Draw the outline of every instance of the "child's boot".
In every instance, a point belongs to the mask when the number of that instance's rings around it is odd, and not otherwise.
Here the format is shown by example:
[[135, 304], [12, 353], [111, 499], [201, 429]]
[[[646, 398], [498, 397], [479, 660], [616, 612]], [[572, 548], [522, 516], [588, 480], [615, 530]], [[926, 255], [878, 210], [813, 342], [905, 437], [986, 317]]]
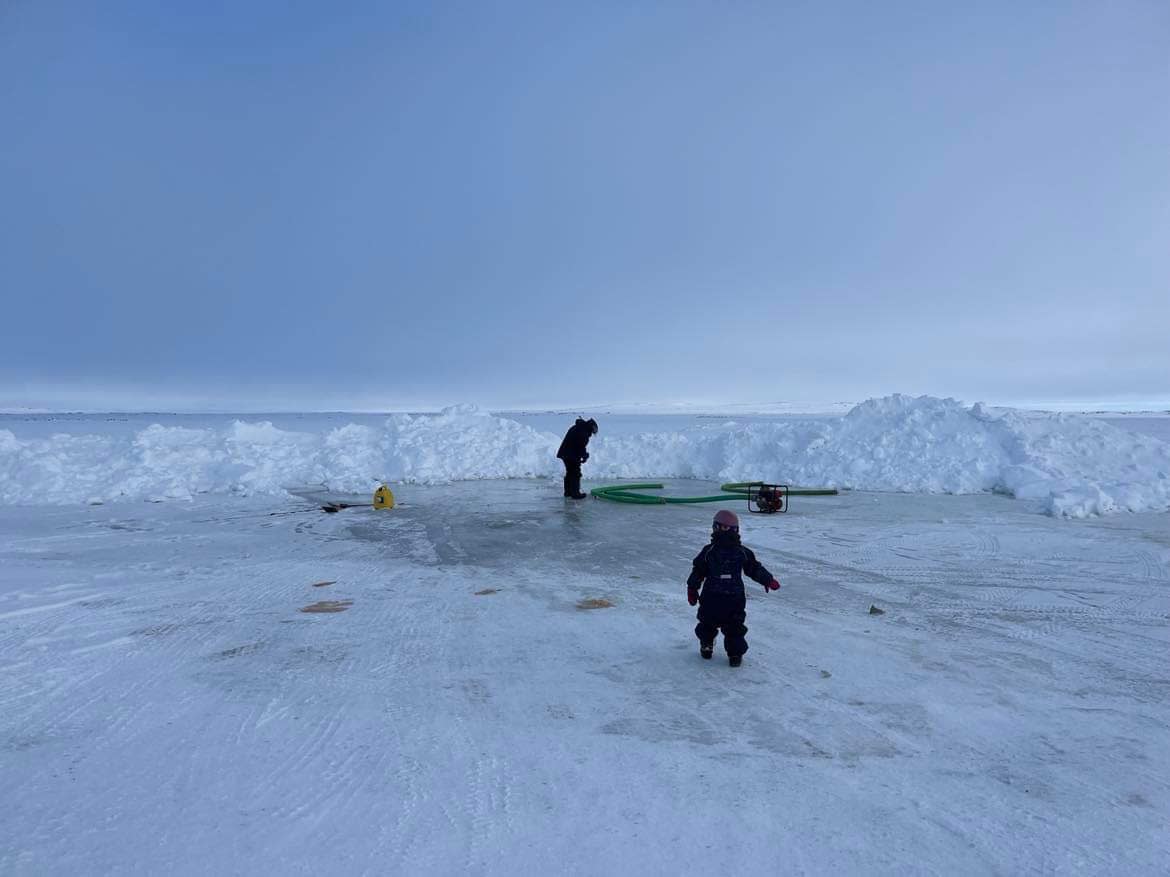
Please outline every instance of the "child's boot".
[[741, 666], [742, 660], [742, 655], [729, 655], [729, 665], [732, 667], [737, 667]]
[[700, 642], [700, 653], [702, 658], [711, 660], [713, 652], [713, 642]]

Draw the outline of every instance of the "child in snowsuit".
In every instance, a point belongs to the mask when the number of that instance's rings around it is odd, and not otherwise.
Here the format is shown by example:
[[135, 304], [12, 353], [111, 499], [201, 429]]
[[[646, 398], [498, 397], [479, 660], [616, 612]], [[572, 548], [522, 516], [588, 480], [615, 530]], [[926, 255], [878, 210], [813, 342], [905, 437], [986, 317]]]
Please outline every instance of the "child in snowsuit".
[[738, 518], [732, 511], [722, 510], [715, 515], [711, 540], [694, 559], [692, 572], [687, 580], [689, 604], [693, 606], [698, 604], [696, 634], [700, 642], [700, 654], [705, 659], [711, 659], [716, 635], [722, 629], [725, 649], [732, 667], [738, 667], [748, 647], [745, 638], [746, 602], [743, 573], [764, 586], [765, 592], [778, 589], [779, 583], [756, 558], [752, 551], [740, 543]]

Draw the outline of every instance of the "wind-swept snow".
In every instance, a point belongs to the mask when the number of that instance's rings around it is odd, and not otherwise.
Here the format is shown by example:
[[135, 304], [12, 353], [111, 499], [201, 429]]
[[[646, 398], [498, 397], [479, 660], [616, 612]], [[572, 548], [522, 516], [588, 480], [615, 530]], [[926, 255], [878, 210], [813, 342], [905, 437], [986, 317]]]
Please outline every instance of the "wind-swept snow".
[[[963, 494], [992, 491], [1035, 501], [1049, 514], [1080, 517], [1121, 511], [1170, 510], [1170, 444], [1083, 416], [1039, 415], [960, 404], [953, 399], [895, 396], [863, 402], [843, 417], [722, 419], [630, 434], [605, 429], [593, 442], [586, 478], [699, 478], [715, 480], [765, 479], [800, 484], [898, 492]], [[558, 477], [561, 468], [553, 456], [561, 436], [467, 406], [455, 406], [437, 415], [391, 415], [376, 426], [353, 423], [316, 432], [282, 430], [269, 423], [236, 421], [221, 427], [192, 428], [154, 425], [130, 435], [103, 433], [24, 438], [0, 429], [0, 502], [33, 504], [90, 501], [185, 499], [203, 493], [280, 494], [287, 485], [317, 483], [339, 491], [368, 492], [379, 482], [432, 483], [479, 479]]]

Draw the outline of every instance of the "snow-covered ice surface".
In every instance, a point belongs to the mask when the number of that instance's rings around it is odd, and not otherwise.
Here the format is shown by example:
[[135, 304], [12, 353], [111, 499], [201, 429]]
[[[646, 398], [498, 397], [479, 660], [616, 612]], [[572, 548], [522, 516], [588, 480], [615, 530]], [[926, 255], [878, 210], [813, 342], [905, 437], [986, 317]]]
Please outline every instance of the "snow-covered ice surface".
[[[1161, 513], [1069, 520], [1037, 514], [1044, 500], [855, 492], [836, 497], [796, 498], [788, 515], [744, 517], [745, 540], [785, 585], [776, 595], [749, 588], [749, 650], [742, 669], [698, 658], [683, 581], [714, 507], [642, 507], [561, 499], [557, 481], [489, 481], [399, 488], [400, 508], [326, 513], [289, 496], [196, 497], [190, 502], [0, 507], [0, 873], [557, 873], [620, 874], [737, 873], [1164, 873], [1170, 856], [1170, 519]], [[715, 485], [689, 482], [671, 488], [697, 494]], [[303, 612], [324, 600], [343, 612]]]
[[[706, 418], [694, 416], [610, 417], [592, 446], [589, 476], [615, 478], [677, 477], [743, 481], [755, 479], [866, 490], [956, 494], [996, 492], [1039, 501], [1047, 514], [1074, 517], [1170, 509], [1170, 443], [1151, 435], [1086, 416], [1034, 414], [964, 405], [954, 400], [897, 395], [863, 402], [843, 416]], [[45, 418], [2, 419], [10, 428], [0, 428], [0, 503], [26, 504], [185, 499], [204, 494], [279, 495], [288, 484], [320, 483], [334, 490], [368, 492], [381, 480], [430, 484], [472, 479], [558, 477], [560, 469], [553, 455], [568, 417], [546, 415], [498, 417], [470, 406], [454, 406], [437, 415], [396, 415], [345, 420], [345, 415], [255, 421], [184, 418], [181, 425], [145, 423], [141, 417], [69, 421], [70, 430], [45, 433]]]

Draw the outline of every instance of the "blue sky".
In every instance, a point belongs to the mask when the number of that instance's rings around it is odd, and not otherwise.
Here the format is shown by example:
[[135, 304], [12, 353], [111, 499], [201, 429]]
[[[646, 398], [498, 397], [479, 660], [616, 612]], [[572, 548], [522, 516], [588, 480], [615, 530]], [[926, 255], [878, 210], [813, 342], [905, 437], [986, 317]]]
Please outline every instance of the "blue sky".
[[895, 391], [1000, 401], [1170, 399], [1170, 5], [1163, 3], [684, 3], [202, 4], [14, 2], [0, 5], [0, 292], [0, 406], [283, 408], [397, 407], [471, 401], [491, 406], [576, 405], [610, 401], [856, 399]]

